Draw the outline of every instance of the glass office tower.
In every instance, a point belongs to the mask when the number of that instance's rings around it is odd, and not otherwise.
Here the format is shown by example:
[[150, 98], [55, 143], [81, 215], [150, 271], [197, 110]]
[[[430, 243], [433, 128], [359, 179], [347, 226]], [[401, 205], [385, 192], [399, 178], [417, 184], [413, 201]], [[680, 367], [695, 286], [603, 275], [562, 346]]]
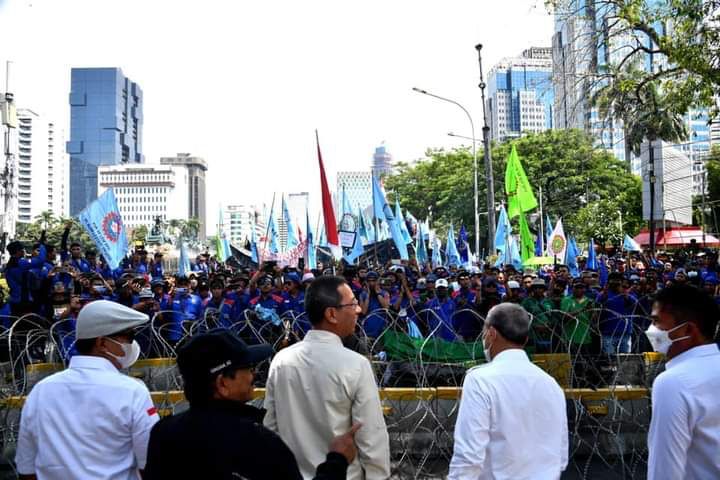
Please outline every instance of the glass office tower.
[[70, 139], [67, 143], [67, 152], [70, 158], [70, 215], [76, 215], [97, 197], [97, 168], [101, 165], [133, 164], [144, 163], [144, 156], [142, 152], [143, 96], [140, 86], [125, 77], [120, 68], [73, 68], [71, 74], [71, 91], [69, 97], [71, 114]]

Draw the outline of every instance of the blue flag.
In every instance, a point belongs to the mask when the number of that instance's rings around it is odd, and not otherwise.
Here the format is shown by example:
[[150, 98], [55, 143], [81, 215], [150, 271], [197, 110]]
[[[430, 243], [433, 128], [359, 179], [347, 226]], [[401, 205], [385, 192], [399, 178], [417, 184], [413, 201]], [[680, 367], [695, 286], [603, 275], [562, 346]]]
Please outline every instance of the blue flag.
[[591, 238], [589, 242], [588, 251], [588, 255], [586, 263], [586, 268], [588, 269], [598, 271], [599, 267], [596, 256], [593, 239]]
[[285, 199], [284, 194], [282, 199], [283, 219], [286, 226], [287, 231], [287, 235], [286, 250], [292, 250], [296, 248], [299, 244], [298, 234], [291, 217]]
[[182, 277], [186, 277], [191, 271], [189, 256], [186, 248], [185, 243], [181, 243], [180, 254], [178, 268], [178, 275]]
[[110, 188], [83, 210], [78, 216], [79, 221], [87, 232], [99, 251], [103, 256], [112, 270], [118, 268], [128, 249], [128, 241], [113, 189]]
[[625, 234], [623, 244], [623, 249], [629, 251], [633, 252], [638, 251], [638, 252], [642, 251], [642, 249], [640, 245], [632, 238], [629, 235]]
[[439, 267], [443, 265], [441, 251], [441, 242], [439, 238], [435, 237], [433, 245], [432, 260], [432, 267], [435, 268]]
[[355, 240], [352, 248], [350, 252], [346, 255], [344, 255], [344, 259], [350, 264], [354, 263], [356, 259], [364, 253], [364, 249], [362, 243], [362, 239], [360, 233], [359, 224], [355, 231]]
[[364, 246], [373, 243], [371, 240], [371, 235], [369, 231], [363, 214], [362, 209], [358, 208], [358, 215], [359, 233]]
[[494, 243], [495, 249], [505, 253], [508, 243], [509, 245], [509, 238], [511, 234], [511, 227], [507, 213], [503, 205], [501, 208], [498, 218], [497, 227]]
[[278, 230], [276, 224], [274, 216], [274, 206], [273, 206], [268, 217], [267, 230], [266, 247], [269, 252], [276, 254], [280, 252], [279, 243]]
[[400, 228], [401, 234], [406, 244], [412, 243], [412, 238], [407, 228], [407, 225], [404, 219], [400, 206], [398, 198], [396, 196], [395, 209], [395, 217], [398, 224]]
[[601, 287], [605, 287], [607, 283], [608, 278], [609, 274], [607, 266], [604, 258], [601, 258], [599, 262], [599, 283]]
[[566, 252], [566, 262], [565, 262], [569, 269], [570, 273], [573, 277], [578, 277], [579, 273], [577, 259], [577, 257], [580, 253], [576, 241], [574, 237], [570, 237], [568, 242], [568, 246]]
[[461, 262], [460, 255], [457, 249], [454, 233], [453, 227], [451, 223], [448, 231], [448, 235], [446, 247], [446, 258], [448, 266], [460, 266]]
[[407, 248], [407, 243], [403, 237], [399, 223], [403, 218], [396, 219], [388, 203], [377, 178], [373, 176], [373, 195], [374, 211], [377, 218], [386, 222], [390, 232], [390, 234], [402, 260], [409, 260]]
[[548, 246], [550, 243], [552, 236], [554, 228], [549, 215], [547, 213], [546, 215], [546, 219], [545, 228], [546, 232], [545, 235], [546, 239], [545, 246], [546, 251], [548, 251]]
[[251, 227], [251, 237], [250, 241], [251, 253], [251, 261], [259, 264], [260, 262], [257, 248], [256, 229], [256, 224], [254, 218]]
[[505, 263], [509, 265], [513, 265], [517, 271], [522, 271], [522, 261], [517, 241], [515, 237], [511, 236], [510, 238], [509, 255], [506, 255]]
[[542, 248], [542, 231], [540, 234], [536, 236], [535, 245], [535, 256], [541, 256], [543, 255]]
[[469, 259], [468, 238], [467, 232], [463, 224], [461, 227], [456, 246], [463, 264], [467, 264]]
[[308, 270], [315, 268], [317, 264], [315, 246], [314, 241], [314, 237], [309, 217], [309, 212], [306, 206], [306, 246], [305, 265], [305, 269]]
[[341, 223], [343, 216], [348, 214], [352, 215], [352, 209], [348, 198], [346, 192], [344, 183], [343, 185], [341, 197], [340, 221]]
[[424, 264], [428, 262], [428, 255], [425, 243], [423, 232], [422, 224], [418, 223], [418, 229], [416, 237], [416, 260], [421, 271]]

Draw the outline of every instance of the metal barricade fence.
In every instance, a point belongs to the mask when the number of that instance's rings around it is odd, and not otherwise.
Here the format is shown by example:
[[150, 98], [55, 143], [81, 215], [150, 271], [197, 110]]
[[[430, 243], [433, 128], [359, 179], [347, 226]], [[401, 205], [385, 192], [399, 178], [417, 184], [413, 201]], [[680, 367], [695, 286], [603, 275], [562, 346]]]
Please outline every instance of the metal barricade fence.
[[[646, 351], [642, 332], [650, 319], [639, 315], [624, 316], [601, 309], [593, 309], [582, 319], [560, 311], [550, 311], [551, 325], [531, 324], [543, 330], [532, 332], [549, 336], [550, 351], [538, 352], [535, 345], [529, 344], [527, 350], [531, 360], [555, 378], [566, 393], [570, 440], [570, 462], [562, 478], [642, 478], [647, 462], [646, 438], [650, 417], [650, 390], [652, 382], [663, 367], [662, 356]], [[356, 333], [345, 345], [368, 357], [375, 371], [389, 434], [394, 478], [445, 478], [452, 455], [454, 425], [466, 370], [485, 362], [481, 338], [463, 338], [457, 333], [456, 320], [476, 323], [477, 331], [482, 331], [483, 317], [473, 310], [465, 308], [446, 319], [433, 310], [412, 311], [410, 316], [401, 316], [391, 310], [373, 311], [358, 322]], [[0, 364], [0, 422], [3, 462], [11, 466], [22, 403], [32, 386], [46, 376], [64, 368], [75, 341], [69, 322], [51, 323], [40, 317], [27, 316], [9, 321], [10, 328], [0, 330], [0, 342], [4, 341], [6, 356]], [[219, 326], [212, 312], [197, 322], [175, 321], [177, 312], [164, 311], [155, 314], [148, 325], [138, 331], [137, 336], [142, 339], [143, 356], [127, 373], [146, 383], [160, 414], [167, 415], [187, 409], [181, 379], [175, 361], [177, 348], [193, 334]], [[252, 312], [247, 311], [240, 320], [227, 326], [250, 343], [270, 343], [278, 350], [300, 341], [311, 327], [307, 316], [289, 312], [280, 318], [280, 324], [264, 323]], [[603, 335], [628, 336], [631, 353], [603, 353], [601, 345]], [[256, 402], [261, 405], [268, 363], [258, 368]], [[605, 320], [611, 314], [614, 328], [608, 331]], [[419, 327], [411, 337], [410, 321]], [[586, 335], [577, 335], [580, 328], [587, 328]], [[364, 328], [369, 325], [373, 335], [368, 335]]]

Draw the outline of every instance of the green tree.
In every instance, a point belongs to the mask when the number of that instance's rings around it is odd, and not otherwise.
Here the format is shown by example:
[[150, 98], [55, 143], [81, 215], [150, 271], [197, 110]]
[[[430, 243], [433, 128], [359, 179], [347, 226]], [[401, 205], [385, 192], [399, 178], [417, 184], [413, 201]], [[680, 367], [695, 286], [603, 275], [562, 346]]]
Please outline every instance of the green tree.
[[132, 241], [142, 241], [144, 242], [146, 238], [148, 233], [148, 229], [146, 225], [142, 225], [135, 228], [132, 233]]
[[[615, 203], [611, 207], [615, 215], [618, 210], [622, 212], [626, 233], [635, 234], [641, 221], [641, 183], [639, 178], [628, 173], [626, 165], [606, 151], [594, 147], [592, 138], [582, 132], [574, 130], [559, 130], [527, 135], [514, 141], [522, 164], [537, 195], [542, 187], [544, 210], [554, 217], [563, 217], [567, 232], [577, 235], [579, 224], [576, 213], [589, 203], [612, 199]], [[473, 226], [473, 195], [472, 158], [469, 148], [460, 148], [450, 151], [428, 150], [426, 159], [410, 164], [400, 164], [396, 174], [386, 178], [386, 188], [400, 196], [401, 204], [418, 218], [426, 218], [429, 206], [432, 209], [434, 227], [442, 232], [451, 222], [457, 227], [461, 222], [469, 227]], [[494, 145], [492, 153], [496, 204], [506, 201], [504, 189], [505, 162], [511, 148], [511, 142]], [[484, 212], [486, 185], [480, 159], [479, 204]], [[480, 215], [481, 237], [487, 229], [487, 215]], [[538, 229], [537, 223], [531, 228]], [[482, 151], [477, 155], [482, 159]]]
[[[587, 74], [574, 75], [568, 81], [583, 83], [590, 92], [594, 87], [611, 83], [622, 83], [624, 74], [636, 68], [638, 90], [651, 83], [657, 84], [677, 110], [684, 113], [694, 106], [715, 106], [714, 98], [720, 95], [720, 0], [675, 0], [662, 2], [643, 0], [603, 0], [572, 2], [565, 0], [547, 0], [558, 20], [563, 23], [566, 19], [581, 17], [591, 25], [603, 25], [597, 32], [575, 29], [578, 38], [565, 38], [565, 44], [578, 45], [580, 50], [566, 53], [571, 57], [584, 59], [591, 68]], [[601, 51], [612, 52], [609, 63], [603, 63], [598, 57]], [[637, 69], [649, 60], [654, 62], [654, 69]]]

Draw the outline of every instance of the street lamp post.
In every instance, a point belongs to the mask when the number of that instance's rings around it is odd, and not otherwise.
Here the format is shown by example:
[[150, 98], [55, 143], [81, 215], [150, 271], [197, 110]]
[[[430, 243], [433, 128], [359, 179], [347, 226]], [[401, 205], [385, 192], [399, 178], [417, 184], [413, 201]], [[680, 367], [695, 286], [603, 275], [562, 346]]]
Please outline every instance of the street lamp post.
[[[474, 140], [472, 144], [472, 150], [474, 166], [474, 216], [475, 238], [475, 253], [479, 254], [479, 231], [478, 198], [478, 167], [476, 147]], [[456, 101], [443, 97], [415, 87], [413, 87], [413, 91], [456, 105], [466, 114], [471, 126], [471, 135], [473, 139], [475, 138], [475, 132], [474, 123], [470, 114], [466, 108]], [[491, 206], [488, 210], [492, 211]]]
[[[479, 64], [480, 76], [479, 88], [481, 89], [481, 96], [483, 111], [483, 136], [484, 158], [485, 171], [487, 184], [487, 208], [489, 212], [494, 212], [494, 180], [490, 148], [490, 129], [488, 125], [486, 108], [485, 93], [486, 84], [483, 79], [482, 60], [481, 55], [482, 43], [475, 46], [477, 51]], [[494, 215], [488, 215], [488, 252], [492, 255], [495, 251], [494, 247], [495, 227], [495, 219]], [[473, 138], [475, 137], [473, 132]]]

